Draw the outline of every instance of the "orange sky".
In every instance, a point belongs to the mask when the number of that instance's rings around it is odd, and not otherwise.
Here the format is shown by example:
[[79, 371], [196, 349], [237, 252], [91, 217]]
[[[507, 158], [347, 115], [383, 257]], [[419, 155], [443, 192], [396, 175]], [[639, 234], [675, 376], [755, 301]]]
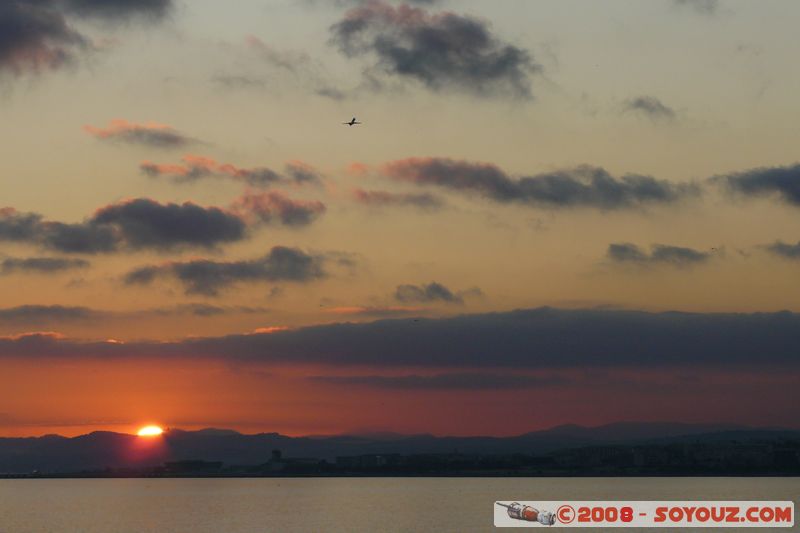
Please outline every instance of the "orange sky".
[[[298, 435], [370, 430], [509, 435], [565, 423], [598, 424], [626, 419], [797, 426], [796, 361], [789, 352], [799, 326], [800, 192], [797, 39], [793, 36], [800, 9], [797, 2], [657, 2], [551, 0], [536, 2], [242, 2], [234, 7], [210, 2], [131, 2], [102, 11], [13, 1], [0, 14], [0, 26], [19, 29], [0, 43], [0, 334], [0, 435], [81, 434], [98, 428], [132, 432], [145, 423], [184, 428], [217, 427]], [[513, 312], [551, 307], [554, 316], [516, 316]], [[344, 126], [355, 115], [363, 125]]]
[[[6, 416], [0, 419], [4, 436], [23, 436], [53, 433], [72, 436], [100, 429], [132, 433], [148, 423], [184, 429], [223, 427], [250, 433], [274, 431], [289, 435], [332, 434], [353, 431], [429, 432], [440, 435], [513, 435], [561, 424], [566, 420], [585, 425], [598, 425], [623, 420], [675, 420], [703, 423], [744, 423], [758, 426], [781, 425], [791, 419], [798, 398], [792, 375], [759, 374], [688, 369], [652, 372], [630, 369], [596, 372], [577, 370], [546, 374], [557, 384], [520, 389], [456, 390], [382, 390], [376, 387], [317, 383], [308, 377], [342, 375], [328, 366], [279, 367], [258, 365], [231, 365], [219, 362], [145, 360], [103, 363], [95, 360], [46, 361], [6, 363], [0, 381], [5, 396], [4, 409], [26, 415], [23, 419]], [[434, 375], [442, 371], [407, 367], [384, 375]], [[347, 369], [346, 375], [373, 375], [370, 368]]]

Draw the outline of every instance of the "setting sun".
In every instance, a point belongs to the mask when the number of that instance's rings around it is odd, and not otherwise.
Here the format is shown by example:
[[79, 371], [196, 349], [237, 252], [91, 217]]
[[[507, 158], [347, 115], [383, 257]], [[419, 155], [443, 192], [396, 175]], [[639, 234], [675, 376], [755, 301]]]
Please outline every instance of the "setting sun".
[[160, 435], [163, 433], [163, 429], [161, 427], [153, 425], [149, 425], [141, 428], [138, 432], [138, 436], [145, 437], [151, 437]]

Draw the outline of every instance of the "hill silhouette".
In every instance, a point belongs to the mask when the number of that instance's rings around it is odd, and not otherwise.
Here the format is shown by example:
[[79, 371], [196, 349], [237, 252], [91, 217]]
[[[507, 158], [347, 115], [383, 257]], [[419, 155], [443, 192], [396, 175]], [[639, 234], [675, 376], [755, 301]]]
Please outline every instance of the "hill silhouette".
[[29, 473], [34, 471], [56, 473], [149, 467], [170, 461], [193, 460], [220, 461], [228, 465], [256, 465], [268, 462], [273, 450], [280, 450], [285, 457], [308, 457], [332, 461], [338, 456], [350, 456], [372, 454], [445, 454], [454, 453], [484, 455], [520, 454], [537, 455], [565, 449], [595, 446], [678, 442], [685, 440], [709, 442], [761, 440], [800, 439], [800, 431], [780, 428], [755, 428], [733, 425], [622, 422], [595, 427], [564, 425], [511, 437], [496, 437], [482, 436], [466, 437], [390, 434], [291, 437], [275, 433], [244, 434], [231, 430], [209, 428], [197, 431], [170, 429], [160, 437], [144, 438], [128, 434], [99, 431], [71, 438], [55, 435], [24, 438], [0, 438], [0, 473]]

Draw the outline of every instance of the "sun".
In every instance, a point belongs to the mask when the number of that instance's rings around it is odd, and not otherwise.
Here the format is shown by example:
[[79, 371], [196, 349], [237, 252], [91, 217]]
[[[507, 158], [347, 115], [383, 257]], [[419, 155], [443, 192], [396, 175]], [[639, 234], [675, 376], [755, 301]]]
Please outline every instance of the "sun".
[[163, 433], [163, 429], [161, 427], [154, 425], [148, 425], [138, 430], [137, 435], [141, 437], [152, 437], [161, 435]]

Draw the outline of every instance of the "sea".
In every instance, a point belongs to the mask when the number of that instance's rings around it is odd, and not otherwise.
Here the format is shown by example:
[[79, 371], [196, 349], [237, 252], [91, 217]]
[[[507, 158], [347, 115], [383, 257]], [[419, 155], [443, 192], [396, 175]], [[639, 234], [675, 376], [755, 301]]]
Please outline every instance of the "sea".
[[[198, 533], [261, 532], [492, 532], [495, 501], [628, 500], [775, 500], [800, 502], [800, 478], [199, 478], [141, 478], [133, 479], [0, 479], [0, 533], [120, 533], [165, 532]], [[597, 529], [585, 531], [646, 531], [642, 529]], [[704, 531], [744, 531], [748, 529], [704, 529]]]

